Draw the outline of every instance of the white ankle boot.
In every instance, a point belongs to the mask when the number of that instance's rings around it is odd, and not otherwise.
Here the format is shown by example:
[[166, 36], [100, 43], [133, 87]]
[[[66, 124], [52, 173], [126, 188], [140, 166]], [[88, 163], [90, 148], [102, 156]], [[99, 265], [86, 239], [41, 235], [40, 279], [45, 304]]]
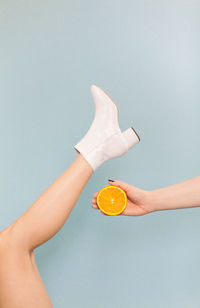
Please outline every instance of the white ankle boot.
[[94, 119], [87, 133], [74, 147], [77, 152], [81, 153], [91, 166], [94, 171], [104, 162], [111, 158], [123, 155], [125, 153], [133, 146], [140, 141], [139, 137], [132, 127], [127, 129], [122, 133], [119, 125], [118, 116], [118, 109], [116, 105], [112, 99], [100, 88], [92, 84], [91, 89], [92, 94], [96, 107]]

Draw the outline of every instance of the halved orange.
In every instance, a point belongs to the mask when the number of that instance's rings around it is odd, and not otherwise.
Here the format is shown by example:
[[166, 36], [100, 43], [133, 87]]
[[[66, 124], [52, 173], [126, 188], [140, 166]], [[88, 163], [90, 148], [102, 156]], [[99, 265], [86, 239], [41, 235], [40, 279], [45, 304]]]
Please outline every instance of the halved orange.
[[109, 215], [118, 215], [123, 212], [126, 207], [127, 203], [127, 196], [125, 192], [122, 188], [112, 185], [110, 186], [106, 186], [100, 190], [97, 196], [97, 204], [101, 211], [106, 214]]

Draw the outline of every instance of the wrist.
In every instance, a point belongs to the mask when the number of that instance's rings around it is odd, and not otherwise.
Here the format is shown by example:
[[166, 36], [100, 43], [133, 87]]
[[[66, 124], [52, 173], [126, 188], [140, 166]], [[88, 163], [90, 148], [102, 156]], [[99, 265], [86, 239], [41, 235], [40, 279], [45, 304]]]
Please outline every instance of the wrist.
[[157, 190], [151, 190], [153, 191], [148, 191], [147, 198], [146, 202], [147, 202], [149, 208], [152, 212], [161, 210], [163, 209], [162, 206], [162, 198], [161, 193]]

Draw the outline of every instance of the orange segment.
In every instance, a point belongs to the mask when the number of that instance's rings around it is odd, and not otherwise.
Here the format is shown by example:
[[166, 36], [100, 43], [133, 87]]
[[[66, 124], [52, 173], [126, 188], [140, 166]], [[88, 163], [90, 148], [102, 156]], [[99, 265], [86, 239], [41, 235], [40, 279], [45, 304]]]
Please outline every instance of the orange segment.
[[102, 212], [108, 215], [118, 215], [123, 212], [126, 207], [127, 203], [127, 196], [125, 192], [122, 188], [113, 185], [111, 186], [107, 186], [101, 189], [98, 194], [97, 197], [97, 204]]

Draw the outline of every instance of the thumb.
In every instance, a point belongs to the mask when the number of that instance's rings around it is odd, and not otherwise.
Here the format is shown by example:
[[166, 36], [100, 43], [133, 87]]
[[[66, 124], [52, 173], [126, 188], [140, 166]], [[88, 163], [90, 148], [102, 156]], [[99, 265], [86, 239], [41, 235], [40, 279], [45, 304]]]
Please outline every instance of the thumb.
[[126, 193], [130, 193], [133, 189], [134, 187], [131, 185], [121, 181], [117, 181], [111, 180], [109, 178], [108, 183], [111, 185], [116, 186], [122, 188]]

